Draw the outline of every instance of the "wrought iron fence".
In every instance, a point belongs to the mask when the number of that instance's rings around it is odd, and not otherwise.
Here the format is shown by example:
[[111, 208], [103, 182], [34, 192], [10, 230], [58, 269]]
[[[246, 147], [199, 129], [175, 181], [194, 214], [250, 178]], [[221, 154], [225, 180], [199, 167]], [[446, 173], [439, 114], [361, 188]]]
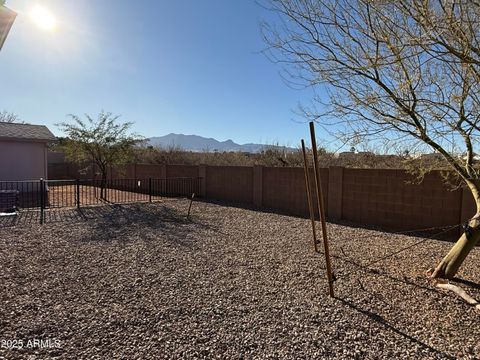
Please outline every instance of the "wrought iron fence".
[[52, 208], [69, 208], [112, 203], [152, 202], [169, 197], [190, 197], [193, 193], [200, 194], [201, 178], [171, 178], [165, 179], [149, 178], [147, 179], [110, 179], [105, 181], [97, 179], [81, 180], [52, 180], [20, 181], [0, 181], [0, 212], [11, 211], [18, 209], [38, 209], [42, 210]]

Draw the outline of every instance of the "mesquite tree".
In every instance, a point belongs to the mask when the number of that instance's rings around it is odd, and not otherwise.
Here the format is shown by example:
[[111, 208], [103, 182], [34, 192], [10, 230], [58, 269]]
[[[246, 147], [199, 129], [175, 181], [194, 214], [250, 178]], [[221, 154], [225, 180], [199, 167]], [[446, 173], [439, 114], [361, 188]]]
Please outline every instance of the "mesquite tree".
[[86, 114], [87, 121], [83, 121], [76, 115], [68, 115], [73, 120], [71, 123], [63, 122], [58, 125], [68, 138], [63, 141], [62, 147], [70, 160], [81, 161], [90, 160], [99, 167], [101, 175], [101, 185], [100, 198], [105, 199], [105, 189], [107, 178], [107, 171], [109, 166], [126, 162], [131, 154], [132, 147], [143, 139], [135, 134], [130, 134], [129, 129], [134, 124], [130, 122], [122, 123], [117, 122], [119, 115], [115, 116], [111, 113], [101, 112], [96, 119]]
[[372, 142], [379, 138], [397, 142], [405, 142], [406, 147], [422, 146], [441, 154], [444, 160], [470, 190], [477, 206], [477, 214], [469, 222], [470, 230], [464, 233], [431, 275], [435, 278], [452, 278], [480, 237], [480, 174], [474, 160], [474, 150], [478, 144], [480, 124], [480, 3], [476, 1], [452, 0], [265, 0], [265, 5], [279, 16], [263, 25], [263, 35], [268, 46], [267, 53], [273, 60], [283, 64], [290, 82], [323, 89], [313, 100], [314, 105], [303, 109], [305, 114], [321, 124], [333, 126], [333, 131], [354, 139], [365, 138]]

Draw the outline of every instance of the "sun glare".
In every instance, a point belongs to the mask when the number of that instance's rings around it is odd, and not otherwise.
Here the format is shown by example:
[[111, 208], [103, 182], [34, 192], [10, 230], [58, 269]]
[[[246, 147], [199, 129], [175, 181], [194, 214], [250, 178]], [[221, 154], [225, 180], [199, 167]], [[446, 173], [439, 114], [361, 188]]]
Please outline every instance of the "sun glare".
[[56, 20], [52, 13], [47, 9], [46, 8], [39, 5], [37, 5], [31, 10], [30, 15], [32, 20], [41, 28], [45, 30], [51, 31], [55, 30], [56, 26]]

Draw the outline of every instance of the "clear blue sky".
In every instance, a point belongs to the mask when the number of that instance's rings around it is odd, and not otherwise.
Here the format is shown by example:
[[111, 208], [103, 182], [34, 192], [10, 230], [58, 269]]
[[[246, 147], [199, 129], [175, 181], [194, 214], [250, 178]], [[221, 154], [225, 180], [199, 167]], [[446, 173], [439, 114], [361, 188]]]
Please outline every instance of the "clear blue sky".
[[[264, 48], [259, 29], [259, 21], [273, 16], [251, 0], [148, 0], [137, 1], [115, 0], [7, 0], [6, 6], [20, 13], [0, 54], [0, 109], [15, 112], [26, 122], [46, 124], [56, 135], [62, 135], [53, 124], [66, 120], [66, 114], [96, 114], [103, 109], [121, 115], [124, 121], [135, 121], [134, 130], [145, 136], [159, 136], [171, 133], [195, 134], [224, 140], [231, 139], [239, 143], [255, 142], [297, 145], [301, 137], [308, 138], [308, 125], [295, 122], [304, 120], [293, 113], [299, 102], [308, 102], [310, 90], [294, 90], [285, 85], [279, 75], [280, 68], [258, 53]], [[41, 4], [52, 12], [58, 21], [55, 31], [40, 30], [31, 20], [29, 13], [35, 3]]]

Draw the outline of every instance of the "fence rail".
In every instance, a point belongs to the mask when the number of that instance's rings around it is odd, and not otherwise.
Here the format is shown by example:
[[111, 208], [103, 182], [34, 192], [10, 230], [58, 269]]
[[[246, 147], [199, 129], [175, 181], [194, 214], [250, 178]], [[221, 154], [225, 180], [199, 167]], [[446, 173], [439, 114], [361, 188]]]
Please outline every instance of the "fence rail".
[[18, 209], [38, 209], [42, 210], [50, 208], [70, 208], [86, 206], [91, 206], [108, 203], [128, 203], [157, 201], [169, 197], [189, 197], [193, 193], [200, 194], [201, 178], [148, 178], [146, 179], [111, 179], [103, 181], [98, 179], [66, 180], [51, 180], [19, 181], [0, 181], [0, 212], [12, 212]]

